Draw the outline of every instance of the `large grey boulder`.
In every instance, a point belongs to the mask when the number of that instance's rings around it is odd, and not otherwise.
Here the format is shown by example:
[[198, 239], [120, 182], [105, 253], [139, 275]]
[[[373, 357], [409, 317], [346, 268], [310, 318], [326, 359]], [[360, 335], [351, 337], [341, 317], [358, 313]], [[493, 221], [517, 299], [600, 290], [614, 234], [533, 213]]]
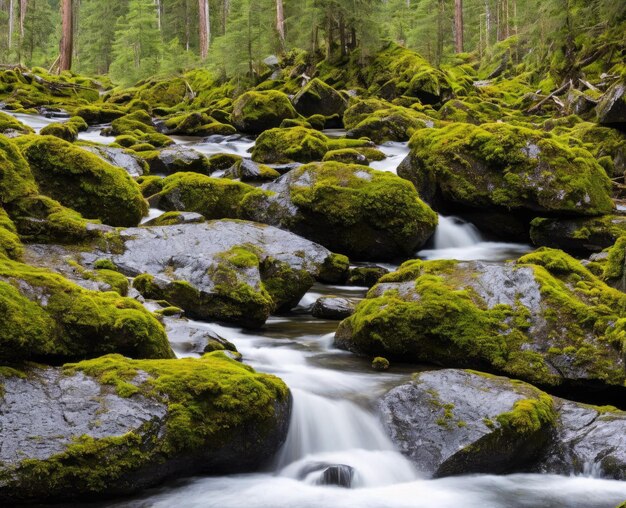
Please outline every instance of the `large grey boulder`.
[[261, 326], [273, 311], [293, 308], [316, 280], [338, 282], [347, 276], [348, 262], [345, 257], [336, 255], [325, 248], [288, 232], [269, 226], [242, 221], [222, 220], [204, 223], [128, 229], [122, 230], [111, 252], [98, 254], [112, 260], [121, 272], [136, 278], [133, 286], [148, 298], [164, 299], [186, 311], [189, 316], [204, 319], [217, 319], [252, 327]]
[[264, 193], [249, 193], [241, 204], [242, 214], [252, 220], [274, 225], [291, 231], [323, 245], [332, 250], [355, 258], [368, 259], [396, 259], [400, 257], [411, 256], [432, 236], [437, 224], [437, 216], [419, 197], [412, 185], [392, 173], [377, 171], [364, 166], [334, 162], [306, 164], [290, 171], [274, 182], [262, 186]]
[[381, 356], [393, 361], [421, 363], [426, 362], [447, 367], [463, 367], [505, 374], [543, 386], [566, 386], [576, 390], [623, 390], [626, 373], [624, 363], [624, 346], [621, 340], [626, 309], [626, 295], [608, 286], [579, 262], [561, 251], [541, 249], [514, 262], [500, 263], [413, 260], [402, 265], [398, 271], [384, 276], [359, 305], [353, 315], [341, 323], [336, 333], [335, 342], [338, 346], [371, 357]]
[[23, 502], [45, 502], [127, 495], [177, 476], [197, 474], [221, 474], [254, 470], [273, 455], [285, 440], [289, 420], [290, 400], [288, 389], [278, 378], [257, 373], [219, 353], [213, 353], [200, 359], [137, 361], [115, 355], [58, 368], [32, 368], [25, 372], [3, 368], [0, 381], [0, 502], [4, 507]]
[[420, 472], [436, 477], [474, 473], [505, 473], [522, 470], [539, 457], [544, 447], [550, 441], [556, 416], [552, 398], [533, 387], [522, 383], [512, 383], [509, 379], [459, 370], [442, 370], [418, 373], [414, 380], [391, 390], [381, 400], [380, 407], [383, 423], [394, 443], [416, 466]]
[[626, 413], [610, 407], [596, 407], [552, 397], [530, 385], [506, 378], [473, 371], [446, 369], [417, 373], [412, 381], [392, 389], [380, 400], [379, 407], [383, 423], [393, 442], [425, 474], [436, 477], [460, 474], [525, 472], [532, 471], [553, 474], [590, 474], [620, 480], [626, 479]]

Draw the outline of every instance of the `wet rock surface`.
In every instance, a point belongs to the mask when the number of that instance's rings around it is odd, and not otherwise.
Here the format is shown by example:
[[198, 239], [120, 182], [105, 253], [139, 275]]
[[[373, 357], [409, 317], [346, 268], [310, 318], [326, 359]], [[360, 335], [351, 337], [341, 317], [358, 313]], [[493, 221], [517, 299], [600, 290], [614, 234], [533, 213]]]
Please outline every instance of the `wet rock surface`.
[[318, 299], [313, 306], [312, 311], [313, 316], [323, 319], [337, 320], [341, 320], [346, 318], [353, 314], [355, 309], [355, 303], [351, 300], [347, 298], [331, 296], [325, 296]]

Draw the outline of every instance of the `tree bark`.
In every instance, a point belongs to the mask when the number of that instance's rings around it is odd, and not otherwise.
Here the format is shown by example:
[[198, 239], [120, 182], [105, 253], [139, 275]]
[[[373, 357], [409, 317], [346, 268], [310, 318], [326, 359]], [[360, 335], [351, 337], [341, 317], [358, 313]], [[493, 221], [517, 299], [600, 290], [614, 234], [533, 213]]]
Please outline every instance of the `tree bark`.
[[285, 30], [284, 9], [283, 0], [276, 0], [276, 28], [279, 38], [280, 43], [281, 51], [285, 52]]
[[209, 7], [208, 0], [199, 0], [199, 37], [200, 55], [202, 60], [205, 61], [208, 55], [209, 43], [209, 22]]
[[463, 6], [463, 0], [455, 0], [455, 48], [457, 53], [462, 53], [464, 49], [464, 29]]
[[25, 31], [24, 28], [25, 24], [25, 20], [27, 8], [27, 0], [20, 0], [20, 36], [23, 41]]
[[12, 39], [14, 27], [13, 28], [14, 18], [14, 0], [9, 0], [9, 8], [8, 31], [8, 45], [9, 51], [11, 50], [13, 41]]
[[59, 71], [70, 70], [72, 65], [73, 39], [73, 19], [72, 0], [61, 0], [62, 33], [61, 37], [60, 48]]

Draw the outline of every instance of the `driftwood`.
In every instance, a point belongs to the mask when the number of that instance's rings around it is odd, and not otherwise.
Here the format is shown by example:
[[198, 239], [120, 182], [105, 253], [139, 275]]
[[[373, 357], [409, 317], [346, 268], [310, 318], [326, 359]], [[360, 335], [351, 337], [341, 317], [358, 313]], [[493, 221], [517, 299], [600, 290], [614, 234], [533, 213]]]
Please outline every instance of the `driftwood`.
[[[538, 110], [546, 103], [557, 96], [573, 86], [572, 80], [570, 80], [551, 93], [536, 104], [528, 109], [526, 113], [533, 113]], [[558, 101], [554, 101], [561, 106], [564, 104], [560, 101]]]

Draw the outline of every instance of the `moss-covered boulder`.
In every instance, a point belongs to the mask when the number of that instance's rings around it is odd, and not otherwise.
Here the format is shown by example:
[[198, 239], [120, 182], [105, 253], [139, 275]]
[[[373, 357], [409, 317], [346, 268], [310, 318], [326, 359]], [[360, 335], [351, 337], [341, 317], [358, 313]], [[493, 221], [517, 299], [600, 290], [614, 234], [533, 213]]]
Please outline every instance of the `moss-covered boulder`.
[[172, 354], [164, 330], [158, 321], [136, 301], [124, 298], [114, 292], [101, 293], [84, 289], [49, 271], [5, 259], [0, 259], [0, 307], [3, 317], [0, 323], [0, 359], [5, 362], [28, 360], [44, 361], [48, 363], [93, 357], [109, 353], [118, 353], [137, 358], [170, 358]]
[[224, 172], [224, 178], [238, 179], [244, 182], [260, 182], [273, 181], [280, 177], [280, 173], [276, 170], [264, 164], [258, 164], [249, 159], [240, 159]]
[[97, 255], [112, 260], [120, 271], [135, 278], [133, 286], [148, 298], [167, 301], [185, 310], [190, 317], [234, 322], [248, 327], [257, 327], [263, 324], [272, 312], [289, 309], [295, 306], [315, 281], [339, 282], [346, 279], [349, 266], [347, 257], [333, 254], [323, 247], [285, 231], [268, 226], [242, 221], [221, 220], [202, 223], [128, 229], [120, 232], [116, 241], [110, 243], [109, 251]]
[[293, 103], [297, 112], [306, 117], [310, 117], [314, 115], [321, 115], [325, 117], [331, 117], [334, 115], [342, 116], [347, 106], [347, 101], [341, 94], [318, 78], [314, 78], [305, 85], [294, 97]]
[[363, 75], [370, 94], [389, 100], [402, 96], [407, 96], [417, 98], [424, 104], [433, 104], [438, 103], [451, 94], [451, 85], [446, 74], [430, 65], [427, 60], [411, 50], [402, 47], [394, 43], [390, 43], [387, 47], [377, 53], [371, 64], [362, 70]]
[[2, 394], [0, 405], [0, 434], [3, 444], [0, 454], [0, 501], [7, 505], [26, 502], [46, 502], [101, 498], [131, 494], [148, 487], [161, 485], [165, 480], [184, 475], [241, 473], [254, 470], [271, 458], [285, 440], [290, 414], [290, 395], [284, 383], [273, 376], [257, 373], [250, 368], [227, 358], [223, 353], [212, 353], [200, 359], [163, 360], [131, 360], [116, 354], [59, 368], [34, 368], [24, 371], [3, 369], [0, 379]]
[[216, 167], [207, 156], [191, 148], [180, 145], [176, 145], [158, 150], [143, 152], [137, 154], [148, 164], [150, 173], [162, 175], [170, 175], [179, 172], [193, 172], [208, 175], [215, 171]]
[[611, 389], [624, 386], [626, 375], [624, 364], [624, 337], [626, 333], [626, 296], [607, 285], [576, 260], [560, 251], [542, 248], [513, 262], [498, 264], [446, 261], [408, 261], [398, 271], [383, 277], [358, 307], [354, 315], [341, 323], [336, 335], [337, 345], [370, 356], [384, 356], [393, 360], [409, 362], [427, 362], [450, 367], [465, 367], [505, 374], [544, 386], [562, 386], [579, 389]]
[[269, 129], [264, 132], [257, 138], [252, 153], [252, 159], [257, 162], [266, 163], [283, 163], [320, 161], [328, 150], [328, 138], [323, 134], [317, 131], [303, 127]]
[[524, 471], [539, 460], [545, 447], [551, 442], [557, 416], [554, 399], [533, 386], [503, 378], [470, 371], [448, 369], [416, 374], [413, 380], [389, 391], [381, 400], [379, 405], [384, 426], [398, 449], [410, 459], [421, 473], [435, 477], [465, 474], [487, 473], [498, 474]]
[[198, 213], [209, 219], [236, 218], [241, 217], [240, 206], [247, 194], [263, 192], [252, 186], [225, 178], [213, 178], [195, 173], [177, 173], [163, 179], [161, 191], [150, 197], [150, 204], [166, 211], [185, 211]]
[[284, 120], [298, 118], [298, 115], [287, 95], [281, 92], [273, 90], [267, 91], [252, 91], [245, 93], [235, 100], [233, 104], [233, 110], [231, 116], [231, 120], [233, 124], [239, 131], [254, 134], [258, 134], [266, 130], [279, 127]]
[[421, 200], [413, 187], [407, 182], [390, 173], [372, 170], [365, 166], [327, 162], [309, 164], [292, 170], [275, 182], [261, 186], [265, 193], [251, 193], [243, 200], [242, 209], [245, 216], [254, 220], [287, 229], [351, 257], [389, 259], [411, 255], [429, 239], [437, 224], [437, 215]]
[[151, 116], [145, 111], [140, 110], [125, 115], [112, 121], [110, 128], [103, 129], [103, 134], [108, 135], [117, 136], [125, 134], [140, 134], [157, 133]]
[[485, 210], [506, 210], [522, 213], [543, 213], [567, 215], [598, 215], [611, 213], [614, 208], [610, 195], [610, 182], [604, 170], [589, 152], [581, 148], [570, 148], [555, 135], [502, 123], [478, 125], [456, 123], [439, 129], [423, 129], [416, 132], [410, 140], [411, 153], [398, 168], [399, 175], [412, 181], [425, 201], [439, 206], [460, 207]]
[[83, 106], [74, 110], [74, 115], [83, 118], [88, 125], [92, 125], [107, 124], [123, 116], [127, 113], [124, 108], [115, 105], [107, 104], [100, 104], [98, 105]]
[[70, 142], [76, 141], [78, 136], [78, 132], [74, 125], [69, 123], [62, 123], [56, 122], [48, 125], [41, 129], [40, 134], [44, 136], [53, 136], [64, 140]]
[[207, 112], [197, 111], [198, 112], [185, 113], [168, 118], [163, 124], [166, 134], [173, 134], [191, 136], [209, 136], [218, 135], [227, 136], [237, 133], [236, 129], [231, 125], [220, 122], [210, 116]]
[[567, 219], [536, 218], [531, 223], [531, 239], [535, 245], [557, 248], [576, 254], [594, 252], [599, 252], [613, 245], [619, 237], [626, 235], [626, 216], [613, 215], [601, 216], [603, 217]]
[[21, 257], [23, 250], [22, 244], [17, 233], [16, 227], [4, 209], [0, 206], [0, 258], [5, 257], [16, 260]]
[[21, 122], [14, 117], [6, 113], [0, 111], [0, 134], [4, 135], [8, 137], [13, 137], [24, 134], [31, 134], [34, 132], [32, 129]]
[[349, 137], [367, 137], [378, 144], [388, 141], [407, 141], [417, 129], [435, 126], [435, 121], [424, 115], [410, 109], [395, 105], [380, 99], [370, 98], [368, 99], [352, 100], [344, 115], [344, 124], [349, 133]]
[[602, 278], [609, 284], [626, 293], [626, 236], [623, 236], [616, 241], [614, 245], [607, 250], [605, 262], [602, 271]]
[[112, 226], [132, 226], [138, 224], [147, 211], [148, 207], [136, 182], [121, 168], [110, 165], [95, 155], [54, 137], [44, 136], [29, 143], [23, 150], [25, 156], [42, 193], [79, 212], [88, 218], [99, 219]]

